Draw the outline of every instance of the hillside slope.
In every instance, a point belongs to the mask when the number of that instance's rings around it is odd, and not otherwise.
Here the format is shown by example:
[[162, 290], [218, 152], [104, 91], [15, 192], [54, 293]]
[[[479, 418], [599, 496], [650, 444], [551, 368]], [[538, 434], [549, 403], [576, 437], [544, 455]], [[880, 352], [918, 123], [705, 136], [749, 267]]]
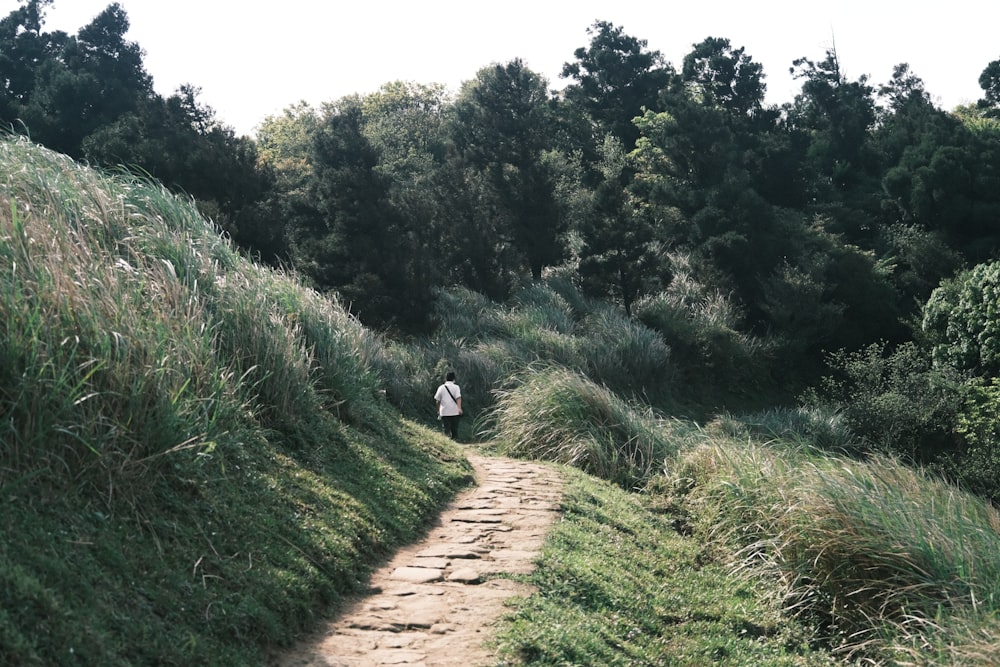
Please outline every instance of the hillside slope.
[[367, 359], [379, 343], [340, 306], [303, 286], [295, 276], [263, 269], [237, 254], [192, 205], [151, 183], [124, 175], [102, 175], [20, 138], [0, 139], [0, 503], [0, 665], [261, 664], [269, 647], [284, 645], [336, 607], [395, 545], [413, 538], [457, 489], [469, 482], [469, 466], [451, 442], [401, 417], [381, 400]]

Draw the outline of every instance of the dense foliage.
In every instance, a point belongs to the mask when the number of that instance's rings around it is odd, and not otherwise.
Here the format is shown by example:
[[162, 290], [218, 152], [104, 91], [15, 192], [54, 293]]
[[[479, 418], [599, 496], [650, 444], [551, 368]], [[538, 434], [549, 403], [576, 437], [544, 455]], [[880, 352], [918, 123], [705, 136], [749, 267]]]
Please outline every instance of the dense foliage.
[[996, 259], [1000, 243], [1000, 135], [996, 62], [983, 64], [981, 101], [965, 108], [942, 110], [907, 63], [898, 64], [884, 84], [844, 76], [836, 50], [790, 63], [802, 89], [792, 102], [777, 106], [765, 103], [766, 73], [745, 49], [716, 36], [695, 44], [677, 67], [616, 25], [597, 20], [561, 72], [568, 84], [558, 94], [520, 59], [484, 66], [454, 93], [437, 84], [393, 81], [372, 94], [349, 96], [314, 108], [301, 102], [261, 122], [255, 138], [238, 137], [197, 100], [198, 88], [188, 84], [166, 99], [154, 92], [140, 45], [127, 40], [128, 16], [114, 3], [75, 35], [44, 31], [45, 12], [54, 0], [28, 0], [0, 21], [0, 122], [54, 149], [96, 164], [134, 166], [191, 196], [244, 250], [267, 262], [292, 266], [320, 292], [333, 294], [366, 324], [398, 334], [460, 338], [441, 296], [457, 286], [496, 304], [514, 303], [526, 286], [557, 274], [587, 298], [603, 299], [663, 340], [675, 375], [654, 381], [659, 396], [684, 394], [706, 412], [726, 409], [742, 390], [761, 404], [787, 402], [808, 386], [810, 402], [838, 407], [857, 434], [855, 450], [886, 449], [967, 477], [959, 461], [988, 447], [996, 358], [994, 270], [978, 266]]

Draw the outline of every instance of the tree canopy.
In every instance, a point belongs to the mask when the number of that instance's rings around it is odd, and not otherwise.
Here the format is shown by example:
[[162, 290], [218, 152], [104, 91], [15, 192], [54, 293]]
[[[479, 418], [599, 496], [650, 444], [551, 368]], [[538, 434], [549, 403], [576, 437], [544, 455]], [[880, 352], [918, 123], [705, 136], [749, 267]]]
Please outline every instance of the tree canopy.
[[198, 100], [198, 86], [186, 83], [168, 97], [156, 94], [139, 45], [127, 39], [128, 17], [116, 2], [73, 35], [45, 31], [45, 14], [53, 0], [28, 0], [0, 21], [0, 122], [58, 150], [98, 165], [135, 167], [190, 196], [248, 252], [266, 262], [291, 265], [319, 289], [338, 294], [369, 324], [412, 332], [432, 326], [434, 290], [458, 284], [502, 301], [523, 281], [537, 281], [553, 270], [570, 275], [589, 293], [630, 311], [638, 301], [670, 287], [674, 270], [668, 257], [685, 256], [697, 281], [734, 299], [748, 333], [786, 340], [788, 357], [818, 360], [826, 350], [908, 338], [920, 304], [955, 271], [994, 258], [1000, 245], [1000, 139], [997, 61], [985, 64], [980, 83], [985, 94], [978, 104], [954, 112], [937, 108], [917, 73], [901, 62], [883, 85], [844, 76], [836, 50], [790, 63], [802, 92], [781, 107], [765, 103], [766, 72], [745, 48], [716, 35], [694, 44], [676, 68], [644, 40], [600, 19], [587, 29], [589, 43], [576, 49], [561, 71], [568, 84], [558, 93], [520, 58], [481, 67], [454, 93], [437, 84], [391, 81], [374, 93], [329, 101], [317, 109], [301, 102], [262, 122], [255, 138], [238, 137]]

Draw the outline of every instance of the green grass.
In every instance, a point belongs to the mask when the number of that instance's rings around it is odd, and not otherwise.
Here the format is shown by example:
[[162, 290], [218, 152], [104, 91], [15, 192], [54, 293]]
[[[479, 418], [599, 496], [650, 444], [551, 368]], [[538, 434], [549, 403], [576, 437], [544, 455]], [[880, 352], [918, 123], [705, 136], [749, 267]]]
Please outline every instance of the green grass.
[[256, 442], [202, 464], [180, 463], [175, 477], [158, 477], [135, 507], [110, 506], [88, 494], [66, 489], [40, 488], [5, 491], [5, 505], [0, 514], [0, 528], [7, 537], [0, 546], [0, 591], [4, 611], [0, 618], [0, 663], [24, 665], [244, 665], [263, 664], [267, 650], [285, 645], [335, 611], [345, 596], [362, 589], [373, 565], [388, 555], [395, 544], [412, 540], [464, 476], [460, 461], [441, 439], [416, 426], [403, 424], [377, 435], [343, 433], [333, 424], [323, 436], [328, 447], [292, 457], [280, 443]]
[[641, 487], [654, 472], [659, 472], [665, 459], [678, 453], [676, 443], [662, 421], [647, 409], [642, 410], [622, 400], [606, 388], [571, 370], [553, 366], [528, 369], [519, 378], [519, 383], [510, 390], [500, 392], [495, 406], [487, 418], [491, 434], [503, 444], [503, 451], [509, 455], [568, 464], [629, 489]]
[[782, 614], [780, 589], [762, 580], [752, 580], [735, 573], [697, 540], [678, 534], [676, 517], [658, 510], [645, 495], [624, 492], [617, 486], [568, 469], [562, 520], [556, 523], [546, 543], [536, 571], [528, 578], [538, 592], [516, 602], [498, 637], [499, 665], [591, 665], [603, 667], [645, 665], [839, 665], [826, 650], [815, 647], [811, 629]]
[[782, 582], [785, 611], [817, 627], [839, 654], [895, 664], [993, 664], [974, 657], [1000, 642], [1000, 588], [1000, 514], [985, 501], [892, 459], [877, 457], [862, 461], [821, 453], [808, 447], [735, 440], [712, 435], [670, 464], [661, 489], [682, 512], [697, 536], [732, 556], [734, 567], [749, 577]]
[[[893, 459], [875, 457], [862, 462], [810, 446], [811, 439], [834, 451], [849, 443], [828, 414], [787, 410], [724, 418], [706, 428], [651, 417], [647, 409], [631, 405], [570, 370], [551, 367], [523, 374], [522, 384], [500, 397], [494, 417], [499, 449], [512, 455], [565, 463], [626, 489], [643, 489], [618, 499], [589, 490], [586, 502], [573, 490], [567, 502], [567, 516], [552, 535], [538, 580], [542, 591], [525, 605], [505, 631], [513, 664], [755, 664], [795, 664], [803, 658], [881, 664], [993, 664], [992, 650], [1000, 644], [1000, 515], [987, 502]], [[717, 623], [749, 604], [751, 617], [772, 619], [761, 636], [808, 636], [805, 644], [780, 640], [753, 657]], [[709, 630], [689, 638], [684, 632], [699, 625], [671, 608], [708, 610]], [[669, 586], [670, 604], [656, 600], [662, 585]], [[754, 601], [758, 592], [767, 602], [768, 616]], [[693, 537], [678, 542], [674, 529]]]
[[470, 482], [470, 468], [453, 443], [392, 411], [379, 392], [378, 362], [386, 350], [337, 303], [302, 286], [293, 275], [259, 268], [239, 255], [189, 203], [142, 179], [103, 175], [16, 137], [0, 140], [0, 496], [0, 665], [265, 665], [269, 651], [288, 645], [332, 613], [397, 545], [414, 540], [456, 490]]

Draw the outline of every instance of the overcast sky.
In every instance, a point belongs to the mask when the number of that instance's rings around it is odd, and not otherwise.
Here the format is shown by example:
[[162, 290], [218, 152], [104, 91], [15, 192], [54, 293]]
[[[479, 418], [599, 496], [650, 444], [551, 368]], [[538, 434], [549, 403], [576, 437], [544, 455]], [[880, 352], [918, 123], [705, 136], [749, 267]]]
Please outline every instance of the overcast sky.
[[[661, 53], [678, 68], [693, 44], [709, 36], [728, 38], [734, 48], [743, 47], [764, 69], [770, 103], [788, 102], [801, 87], [787, 74], [793, 60], [803, 56], [818, 62], [833, 45], [849, 80], [867, 74], [874, 85], [889, 81], [894, 64], [908, 62], [936, 103], [946, 109], [981, 98], [978, 77], [991, 60], [1000, 60], [1000, 4], [995, 0], [955, 0], [927, 3], [880, 0], [828, 2], [721, 0], [710, 2], [551, 0], [509, 0], [486, 3], [454, 0], [403, 1], [283, 0], [118, 0], [130, 18], [129, 38], [144, 48], [146, 67], [158, 92], [168, 95], [185, 82], [202, 88], [201, 102], [215, 109], [219, 120], [248, 135], [261, 120], [302, 99], [315, 105], [354, 93], [370, 93], [391, 80], [446, 84], [452, 91], [486, 65], [519, 57], [558, 89], [567, 83], [558, 76], [563, 63], [572, 61], [575, 48], [589, 45], [588, 27], [598, 20], [609, 21]], [[54, 0], [45, 28], [74, 33], [110, 4], [107, 0]], [[0, 0], [0, 16], [18, 7], [18, 0]]]

